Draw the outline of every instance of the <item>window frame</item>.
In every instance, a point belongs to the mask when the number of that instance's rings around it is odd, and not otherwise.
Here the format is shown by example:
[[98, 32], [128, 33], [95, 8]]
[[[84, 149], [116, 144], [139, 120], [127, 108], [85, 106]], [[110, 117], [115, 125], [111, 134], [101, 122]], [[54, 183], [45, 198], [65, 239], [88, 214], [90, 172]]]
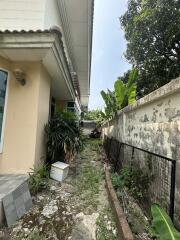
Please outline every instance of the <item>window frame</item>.
[[2, 127], [0, 139], [1, 139], [0, 144], [0, 154], [4, 153], [3, 152], [4, 136], [5, 124], [6, 120], [7, 108], [8, 94], [9, 90], [9, 86], [10, 72], [6, 69], [0, 67], [0, 71], [2, 71], [6, 73], [7, 73], [7, 82], [5, 96], [4, 109], [3, 116]]

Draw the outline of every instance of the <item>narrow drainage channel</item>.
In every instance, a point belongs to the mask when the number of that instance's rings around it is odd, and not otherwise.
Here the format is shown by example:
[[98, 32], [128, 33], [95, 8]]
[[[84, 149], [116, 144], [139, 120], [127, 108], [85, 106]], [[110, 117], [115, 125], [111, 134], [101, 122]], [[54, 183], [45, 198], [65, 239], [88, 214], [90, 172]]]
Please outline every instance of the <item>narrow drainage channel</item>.
[[78, 155], [75, 161], [71, 164], [69, 177], [61, 184], [51, 180], [49, 190], [37, 194], [33, 199], [33, 208], [20, 220], [10, 229], [6, 228], [0, 229], [0, 239], [6, 239], [20, 240], [24, 239], [33, 240], [51, 239], [64, 240], [117, 240], [117, 231], [115, 221], [111, 211], [105, 186], [103, 163], [101, 161], [101, 141], [86, 139], [84, 150]]

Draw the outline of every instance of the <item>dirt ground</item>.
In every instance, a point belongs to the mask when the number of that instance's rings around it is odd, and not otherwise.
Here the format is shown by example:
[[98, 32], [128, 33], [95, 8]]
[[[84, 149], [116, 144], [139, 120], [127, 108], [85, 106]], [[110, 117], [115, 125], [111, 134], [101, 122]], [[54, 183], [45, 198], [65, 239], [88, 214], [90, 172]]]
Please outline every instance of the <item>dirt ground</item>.
[[6, 228], [0, 229], [0, 239], [4, 239], [21, 240], [26, 239], [31, 240], [40, 240], [42, 239], [55, 240], [113, 240], [117, 239], [116, 233], [117, 231], [108, 201], [107, 195], [104, 182], [103, 165], [101, 161], [101, 148], [98, 140], [86, 140], [84, 150], [77, 156], [75, 161], [71, 164], [68, 178], [62, 183], [50, 180], [50, 190], [39, 193], [33, 198], [33, 208], [11, 228]]

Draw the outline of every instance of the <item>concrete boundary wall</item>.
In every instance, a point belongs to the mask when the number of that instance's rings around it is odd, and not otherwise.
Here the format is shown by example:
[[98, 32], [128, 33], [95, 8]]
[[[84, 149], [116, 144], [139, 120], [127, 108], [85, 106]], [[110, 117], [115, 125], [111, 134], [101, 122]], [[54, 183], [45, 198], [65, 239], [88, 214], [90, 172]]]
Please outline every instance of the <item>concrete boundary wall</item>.
[[103, 135], [105, 135], [109, 137], [113, 137], [122, 142], [142, 148], [149, 151], [177, 160], [176, 183], [175, 212], [175, 218], [177, 223], [180, 222], [180, 78], [177, 78], [169, 83], [153, 92], [141, 99], [137, 101], [134, 105], [128, 106], [120, 111], [118, 113], [113, 119], [105, 123], [102, 130]]

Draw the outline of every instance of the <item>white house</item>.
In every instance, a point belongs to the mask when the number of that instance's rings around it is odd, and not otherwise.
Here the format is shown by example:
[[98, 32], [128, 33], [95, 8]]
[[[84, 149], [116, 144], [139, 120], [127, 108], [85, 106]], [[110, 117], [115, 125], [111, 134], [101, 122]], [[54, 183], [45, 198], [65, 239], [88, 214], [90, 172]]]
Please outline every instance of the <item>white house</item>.
[[93, 20], [93, 0], [8, 0], [1, 0], [0, 3], [0, 173], [26, 173], [35, 164], [39, 163], [45, 156], [45, 148], [43, 139], [44, 131], [44, 126], [55, 107], [59, 105], [80, 112], [82, 107], [87, 107], [88, 103], [90, 84], [91, 56]]

